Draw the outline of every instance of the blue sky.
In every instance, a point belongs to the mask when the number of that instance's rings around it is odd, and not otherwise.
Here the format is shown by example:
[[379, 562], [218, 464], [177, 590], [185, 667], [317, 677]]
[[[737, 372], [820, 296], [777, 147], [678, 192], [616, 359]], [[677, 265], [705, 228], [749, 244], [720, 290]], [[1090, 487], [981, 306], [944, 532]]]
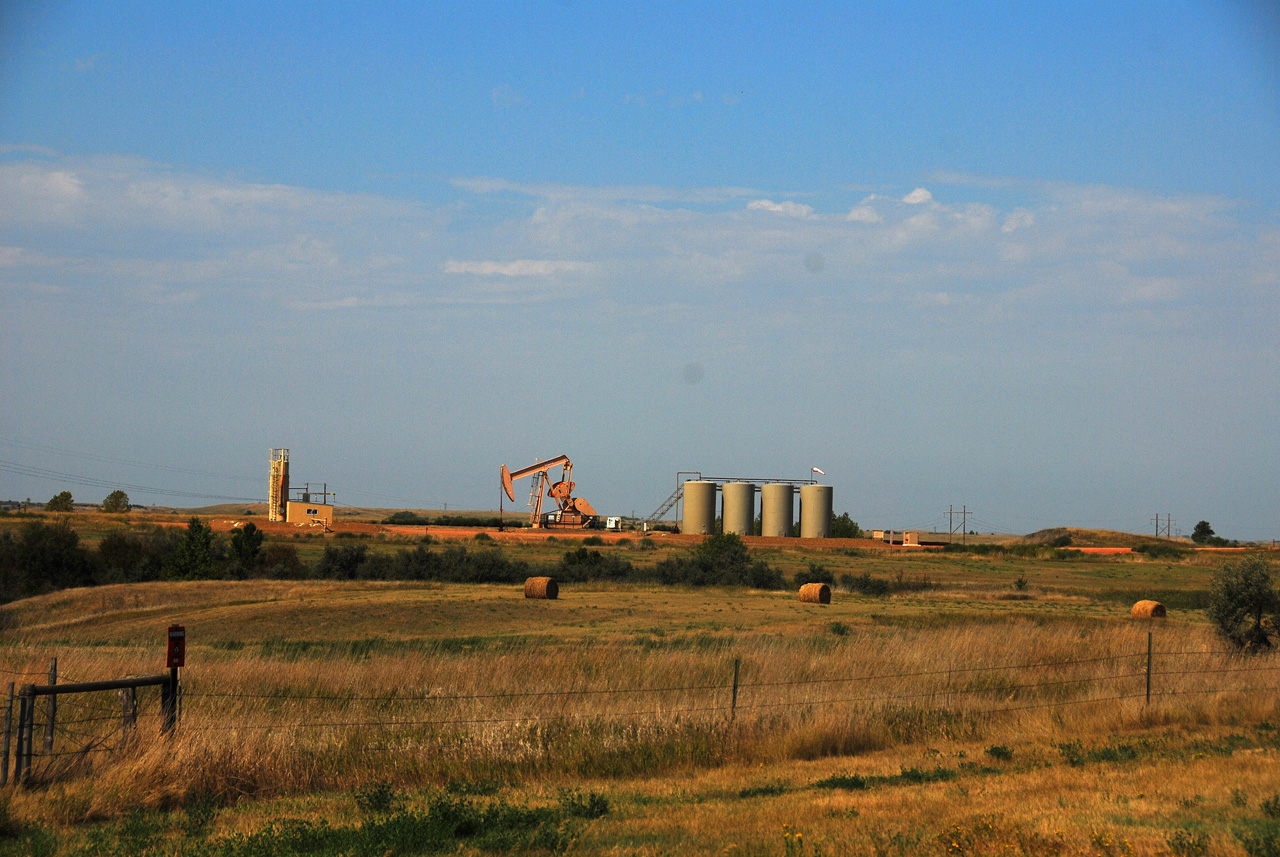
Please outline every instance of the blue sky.
[[[1203, 517], [1229, 538], [1279, 538], [1280, 408], [1276, 328], [1280, 304], [1280, 15], [1267, 3], [589, 5], [567, 2], [334, 8], [319, 4], [8, 3], [0, 16], [0, 414], [0, 497], [44, 499], [65, 487], [89, 501], [122, 483], [137, 502], [193, 502], [140, 489], [263, 497], [268, 447], [291, 447], [295, 479], [329, 482], [350, 504], [493, 507], [499, 466], [569, 453], [582, 494], [607, 513], [647, 513], [670, 491], [677, 469], [727, 476], [798, 478], [819, 465], [835, 487], [835, 505], [867, 526], [936, 526], [949, 503], [978, 509], [979, 528], [1023, 532], [1057, 524], [1148, 530], [1157, 511], [1186, 531]], [[82, 479], [36, 476], [32, 466]]]

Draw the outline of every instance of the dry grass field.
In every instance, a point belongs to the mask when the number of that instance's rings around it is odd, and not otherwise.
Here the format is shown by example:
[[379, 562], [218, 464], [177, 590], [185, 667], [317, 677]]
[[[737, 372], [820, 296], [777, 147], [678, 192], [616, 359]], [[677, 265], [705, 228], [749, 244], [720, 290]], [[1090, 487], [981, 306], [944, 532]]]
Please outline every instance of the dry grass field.
[[[127, 743], [118, 734], [119, 701], [114, 692], [63, 698], [55, 756], [37, 760], [35, 785], [3, 792], [1, 853], [319, 854], [510, 853], [799, 855], [803, 854], [1277, 854], [1280, 807], [1280, 659], [1232, 655], [1197, 610], [1218, 557], [1153, 562], [1136, 555], [1056, 558], [761, 546], [752, 553], [791, 575], [815, 561], [835, 572], [929, 582], [929, 587], [876, 598], [837, 590], [831, 605], [800, 604], [793, 592], [602, 583], [564, 585], [559, 601], [526, 601], [519, 586], [366, 582], [202, 581], [107, 586], [44, 595], [0, 607], [0, 666], [12, 681], [36, 681], [54, 655], [64, 682], [160, 672], [166, 625], [184, 624], [189, 638], [180, 728], [173, 738], [159, 737], [155, 689], [141, 691], [139, 724]], [[500, 544], [497, 548], [533, 562], [551, 562], [578, 540]], [[652, 550], [634, 543], [601, 547], [644, 564], [686, 548], [657, 539]], [[1159, 598], [1172, 608], [1164, 621], [1131, 621], [1127, 607], [1140, 597]], [[374, 550], [394, 550], [405, 542], [387, 535], [363, 540]], [[1148, 631], [1152, 632], [1151, 700], [1146, 697]]]

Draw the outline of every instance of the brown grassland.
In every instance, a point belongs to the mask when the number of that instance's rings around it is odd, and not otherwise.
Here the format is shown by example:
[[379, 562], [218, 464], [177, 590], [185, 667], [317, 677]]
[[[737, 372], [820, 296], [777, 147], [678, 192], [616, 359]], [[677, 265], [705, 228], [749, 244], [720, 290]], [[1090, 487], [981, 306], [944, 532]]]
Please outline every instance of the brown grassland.
[[[459, 835], [450, 852], [790, 855], [801, 854], [1273, 854], [1280, 806], [1280, 659], [1232, 654], [1199, 610], [1220, 555], [1151, 560], [1138, 555], [1025, 557], [809, 546], [759, 546], [752, 553], [792, 576], [817, 561], [832, 572], [930, 584], [877, 598], [834, 588], [831, 605], [801, 604], [794, 592], [605, 583], [562, 585], [559, 601], [525, 601], [520, 586], [264, 580], [149, 583], [58, 592], [0, 607], [0, 665], [14, 682], [37, 681], [55, 655], [63, 682], [160, 672], [165, 626], [182, 623], [189, 634], [180, 728], [174, 738], [159, 738], [156, 691], [140, 691], [140, 724], [126, 743], [115, 730], [121, 705], [114, 693], [63, 698], [57, 757], [38, 759], [32, 787], [5, 790], [0, 811], [0, 853], [375, 853], [357, 834], [383, 812], [439, 811], [442, 794], [471, 807], [552, 807], [591, 797], [608, 809], [554, 817], [557, 835], [495, 840]], [[495, 549], [535, 563], [552, 563], [581, 536], [548, 543], [497, 542]], [[632, 542], [601, 546], [641, 566], [688, 548], [657, 538], [653, 550]], [[308, 851], [281, 832], [280, 819], [302, 819], [310, 830], [353, 831]], [[1157, 598], [1171, 607], [1165, 620], [1131, 620], [1128, 607], [1139, 598]], [[335, 538], [308, 534], [293, 540], [305, 559]], [[387, 535], [364, 540], [374, 550], [398, 550], [413, 539]], [[376, 853], [436, 853], [401, 843]], [[111, 521], [84, 524], [90, 544]], [[1152, 632], [1151, 699], [1147, 700], [1148, 632]]]

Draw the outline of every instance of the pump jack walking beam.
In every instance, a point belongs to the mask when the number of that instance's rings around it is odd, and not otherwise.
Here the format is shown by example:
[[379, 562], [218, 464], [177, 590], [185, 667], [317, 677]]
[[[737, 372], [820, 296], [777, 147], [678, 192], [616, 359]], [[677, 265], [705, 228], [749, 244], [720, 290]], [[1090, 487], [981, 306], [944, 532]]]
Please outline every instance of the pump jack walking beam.
[[[535, 475], [530, 498], [531, 513], [530, 524], [536, 528], [544, 526], [541, 511], [544, 496], [549, 496], [556, 500], [559, 510], [550, 526], [573, 527], [584, 527], [592, 525], [597, 517], [596, 511], [586, 500], [571, 496], [575, 485], [571, 479], [573, 465], [566, 455], [556, 457], [513, 472], [504, 464], [501, 471], [503, 489], [509, 499], [515, 500], [513, 481], [528, 475]], [[554, 481], [547, 472], [558, 465], [562, 467], [561, 481]]]

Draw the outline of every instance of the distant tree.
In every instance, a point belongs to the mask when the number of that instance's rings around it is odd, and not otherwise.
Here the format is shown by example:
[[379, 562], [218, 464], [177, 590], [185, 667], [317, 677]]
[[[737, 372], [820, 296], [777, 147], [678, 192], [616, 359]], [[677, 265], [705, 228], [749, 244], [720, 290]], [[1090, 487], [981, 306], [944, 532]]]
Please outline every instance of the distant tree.
[[1201, 519], [1195, 526], [1191, 537], [1192, 541], [1198, 544], [1203, 544], [1209, 541], [1215, 534], [1209, 522]]
[[865, 533], [855, 521], [851, 520], [849, 512], [845, 512], [837, 517], [833, 517], [831, 527], [831, 536], [834, 538], [845, 538], [856, 539], [865, 537]]
[[187, 529], [182, 540], [178, 542], [171, 554], [166, 558], [165, 569], [166, 576], [172, 579], [192, 579], [205, 576], [214, 564], [216, 557], [214, 550], [214, 533], [208, 524], [193, 516], [189, 521]]
[[258, 529], [254, 523], [250, 522], [235, 531], [230, 539], [230, 548], [232, 556], [246, 569], [251, 568], [256, 564], [264, 538], [264, 533]]
[[74, 508], [72, 494], [68, 491], [64, 490], [50, 499], [45, 507], [45, 511], [56, 512], [72, 512]]
[[1275, 632], [1276, 614], [1280, 612], [1280, 597], [1275, 588], [1273, 567], [1260, 556], [1249, 556], [1237, 562], [1227, 562], [1213, 578], [1210, 604], [1206, 612], [1223, 637], [1241, 648], [1254, 651], [1272, 648], [1272, 636]]
[[66, 520], [51, 523], [33, 522], [22, 530], [21, 537], [12, 544], [12, 576], [4, 582], [4, 598], [16, 598], [66, 588], [93, 585], [96, 581], [96, 567], [92, 556], [79, 545], [79, 537]]
[[127, 513], [132, 507], [127, 493], [122, 490], [117, 489], [112, 492], [104, 499], [101, 509], [104, 513]]

